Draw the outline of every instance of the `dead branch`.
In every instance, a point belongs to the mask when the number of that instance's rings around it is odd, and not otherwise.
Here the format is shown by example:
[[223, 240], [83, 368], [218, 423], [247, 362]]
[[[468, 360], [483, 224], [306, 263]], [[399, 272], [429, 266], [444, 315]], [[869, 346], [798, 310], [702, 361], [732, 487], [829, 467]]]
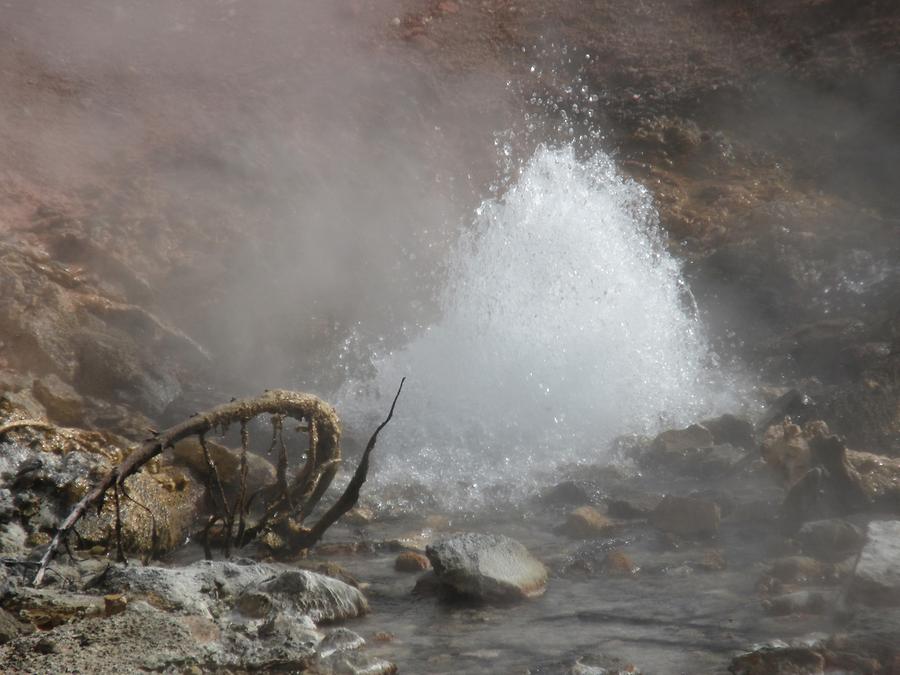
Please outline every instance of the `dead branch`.
[[370, 438], [354, 475], [341, 496], [335, 503], [308, 532], [301, 535], [295, 544], [296, 549], [304, 549], [309, 548], [316, 544], [324, 534], [326, 530], [348, 511], [355, 506], [359, 498], [359, 492], [367, 477], [370, 456], [375, 446], [379, 433], [391, 420], [405, 380], [404, 376], [397, 391], [388, 414], [384, 421], [378, 426]]
[[[404, 377], [394, 398], [387, 418], [378, 426], [368, 443], [353, 477], [340, 497], [311, 529], [304, 527], [303, 522], [313, 511], [329, 487], [341, 463], [339, 422], [334, 410], [315, 396], [282, 390], [268, 391], [260, 397], [230, 402], [193, 417], [154, 436], [131, 453], [78, 502], [62, 523], [43, 556], [33, 583], [40, 586], [52, 560], [70, 532], [90, 508], [101, 509], [107, 492], [112, 489], [115, 511], [115, 533], [119, 560], [124, 562], [120, 494], [131, 501], [125, 488], [125, 480], [168, 447], [189, 436], [198, 436], [207, 468], [207, 489], [214, 512], [205, 525], [202, 538], [206, 556], [211, 557], [209, 538], [212, 527], [219, 522], [223, 527], [225, 556], [230, 556], [232, 542], [239, 548], [266, 532], [276, 529], [287, 534], [287, 546], [294, 552], [311, 547], [320, 540], [326, 530], [357, 503], [360, 490], [367, 477], [370, 457], [380, 432], [391, 420], [404, 383]], [[270, 414], [273, 431], [271, 449], [280, 446], [276, 483], [255, 493], [248, 498], [247, 487], [249, 437], [248, 422], [261, 414]], [[235, 421], [241, 425], [240, 487], [232, 505], [227, 498], [219, 473], [206, 442], [206, 434], [217, 429], [226, 429]], [[306, 431], [309, 442], [305, 462], [289, 486], [287, 479], [287, 452], [282, 433], [285, 416], [307, 423], [299, 430]], [[262, 517], [253, 526], [247, 523], [250, 502], [256, 494], [271, 494], [271, 501], [265, 505]]]
[[7, 434], [12, 431], [23, 428], [33, 428], [48, 431], [56, 430], [56, 428], [53, 424], [40, 420], [27, 419], [23, 420], [17, 420], [0, 426], [0, 438], [3, 438]]
[[[234, 422], [245, 422], [261, 414], [283, 415], [301, 421], [305, 419], [319, 430], [316, 452], [316, 463], [324, 465], [340, 458], [340, 434], [338, 418], [331, 406], [312, 395], [282, 390], [271, 390], [258, 397], [234, 401], [219, 406], [205, 413], [198, 414], [185, 421], [162, 432], [134, 450], [118, 465], [108, 472], [101, 481], [80, 500], [61, 524], [43, 557], [33, 584], [40, 585], [48, 566], [69, 532], [91, 507], [101, 507], [108, 489], [114, 488], [114, 497], [118, 502], [118, 493], [126, 479], [154, 457], [184, 438], [195, 435], [201, 438], [214, 429], [224, 429]], [[313, 466], [312, 471], [321, 475], [317, 488], [327, 488], [334, 473], [326, 469], [317, 473]], [[117, 512], [117, 537], [121, 548], [121, 522]]]

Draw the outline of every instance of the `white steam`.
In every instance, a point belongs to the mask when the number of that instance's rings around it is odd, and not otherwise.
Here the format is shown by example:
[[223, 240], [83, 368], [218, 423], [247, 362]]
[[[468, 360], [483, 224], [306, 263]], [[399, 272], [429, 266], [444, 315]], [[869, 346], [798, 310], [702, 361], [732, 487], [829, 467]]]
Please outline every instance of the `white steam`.
[[650, 432], [665, 424], [683, 423], [710, 410], [713, 396], [709, 378], [707, 348], [676, 261], [666, 252], [657, 233], [657, 218], [648, 192], [639, 185], [618, 175], [610, 158], [601, 153], [581, 162], [571, 148], [553, 149], [541, 147], [524, 167], [520, 177], [501, 198], [486, 201], [477, 209], [474, 227], [460, 242], [450, 263], [450, 279], [442, 301], [443, 317], [399, 351], [376, 357], [374, 381], [351, 381], [338, 396], [338, 407], [349, 421], [386, 407], [402, 376], [409, 376], [398, 412], [379, 449], [379, 477], [388, 481], [418, 479], [434, 485], [463, 483], [470, 487], [494, 477], [521, 479], [534, 467], [546, 467], [562, 460], [594, 459], [612, 437], [628, 432]]

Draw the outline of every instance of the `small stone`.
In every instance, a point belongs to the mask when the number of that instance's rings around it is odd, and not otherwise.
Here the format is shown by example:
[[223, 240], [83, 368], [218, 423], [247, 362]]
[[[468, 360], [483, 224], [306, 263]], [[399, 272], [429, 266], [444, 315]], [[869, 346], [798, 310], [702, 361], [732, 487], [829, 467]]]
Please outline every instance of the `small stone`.
[[660, 503], [654, 511], [651, 517], [651, 523], [659, 529], [665, 532], [685, 537], [697, 536], [706, 537], [714, 535], [718, 530], [721, 516], [719, 506], [710, 501], [689, 497], [680, 497], [667, 495]]
[[521, 543], [505, 536], [465, 533], [446, 539], [428, 547], [426, 553], [440, 582], [462, 594], [474, 596], [481, 599], [506, 601], [528, 599], [544, 593], [548, 576], [546, 567], [531, 555]]
[[426, 556], [416, 552], [410, 551], [405, 551], [396, 558], [394, 567], [397, 571], [413, 573], [423, 571], [429, 568], [430, 564], [429, 560]]
[[337, 652], [349, 651], [357, 649], [365, 644], [365, 639], [356, 633], [340, 626], [330, 633], [320, 642], [317, 650], [320, 657], [327, 657]]
[[639, 568], [630, 557], [623, 552], [618, 550], [613, 550], [608, 553], [603, 563], [603, 568], [607, 573], [615, 575], [634, 576], [639, 570]]
[[104, 596], [104, 616], [109, 617], [124, 612], [127, 608], [127, 596], [123, 594], [111, 594]]
[[568, 514], [565, 524], [561, 527], [561, 531], [568, 536], [576, 538], [590, 538], [604, 535], [615, 527], [614, 523], [590, 506], [581, 506]]
[[458, 3], [453, 0], [442, 0], [438, 5], [438, 9], [441, 13], [448, 14], [454, 14], [458, 13], [460, 8]]
[[375, 517], [371, 508], [365, 507], [355, 507], [347, 512], [341, 519], [346, 523], [355, 526], [362, 526], [372, 523]]
[[385, 631], [379, 631], [372, 635], [372, 640], [376, 642], [387, 643], [392, 642], [396, 640], [396, 636], [392, 633]]

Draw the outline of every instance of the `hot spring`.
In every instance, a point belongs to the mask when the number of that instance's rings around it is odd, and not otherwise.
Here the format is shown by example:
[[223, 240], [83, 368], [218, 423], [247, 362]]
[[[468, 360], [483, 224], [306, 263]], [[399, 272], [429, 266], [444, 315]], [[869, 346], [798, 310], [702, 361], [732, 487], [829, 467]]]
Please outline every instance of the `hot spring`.
[[722, 382], [677, 260], [666, 250], [650, 194], [643, 187], [618, 173], [612, 159], [601, 151], [581, 160], [572, 148], [540, 146], [503, 194], [482, 202], [451, 256], [448, 282], [440, 298], [442, 317], [398, 350], [372, 355], [375, 377], [350, 379], [335, 398], [345, 420], [363, 420], [371, 428], [388, 405], [403, 375], [408, 378], [398, 410], [379, 447], [375, 482], [419, 481], [456, 491], [457, 485], [475, 497], [498, 480], [522, 484], [537, 471], [565, 462], [602, 460], [612, 438], [625, 433], [653, 433], [662, 427], [689, 423], [724, 406]]

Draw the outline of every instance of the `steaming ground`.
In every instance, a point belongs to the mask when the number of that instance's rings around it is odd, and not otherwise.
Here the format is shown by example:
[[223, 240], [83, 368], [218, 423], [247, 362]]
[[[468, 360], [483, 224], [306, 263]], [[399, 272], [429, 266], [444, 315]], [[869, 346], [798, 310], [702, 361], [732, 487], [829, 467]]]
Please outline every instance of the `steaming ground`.
[[402, 376], [409, 377], [396, 418], [382, 440], [376, 481], [385, 484], [420, 480], [458, 503], [461, 491], [471, 500], [483, 500], [494, 482], [527, 484], [537, 471], [564, 462], [602, 458], [610, 439], [625, 433], [652, 433], [661, 427], [686, 423], [728, 405], [725, 380], [716, 370], [677, 262], [663, 247], [651, 198], [644, 188], [618, 174], [610, 157], [600, 152], [580, 161], [571, 147], [539, 147], [504, 196], [484, 201], [475, 213], [474, 224], [453, 252], [448, 283], [442, 297], [442, 318], [398, 351], [373, 355], [374, 378], [351, 378], [336, 398], [345, 421], [365, 420], [369, 427], [387, 406]]

